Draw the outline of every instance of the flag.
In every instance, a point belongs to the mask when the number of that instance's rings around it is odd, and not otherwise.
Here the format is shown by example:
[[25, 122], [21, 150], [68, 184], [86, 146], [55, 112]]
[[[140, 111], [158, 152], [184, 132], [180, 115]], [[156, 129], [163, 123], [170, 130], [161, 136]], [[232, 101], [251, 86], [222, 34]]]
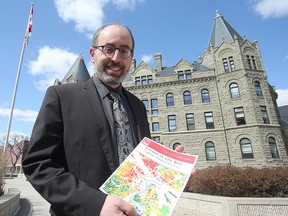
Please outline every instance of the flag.
[[32, 32], [32, 25], [33, 11], [34, 5], [32, 2], [29, 16], [26, 32], [25, 35], [25, 44], [27, 47], [29, 38], [31, 36]]

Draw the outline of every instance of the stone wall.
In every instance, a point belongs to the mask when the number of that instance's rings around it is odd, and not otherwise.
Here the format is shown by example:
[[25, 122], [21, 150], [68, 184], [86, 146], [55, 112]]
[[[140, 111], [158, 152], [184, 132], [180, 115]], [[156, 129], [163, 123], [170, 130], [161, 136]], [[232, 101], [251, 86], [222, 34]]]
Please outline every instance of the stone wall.
[[19, 205], [20, 197], [20, 192], [18, 189], [14, 188], [10, 188], [9, 190], [8, 188], [8, 193], [3, 195], [4, 196], [0, 196], [0, 216], [13, 216], [16, 211]]
[[259, 216], [257, 215], [266, 216], [279, 216], [288, 215], [288, 198], [258, 198], [236, 197], [230, 197], [214, 196], [192, 193], [184, 192], [181, 197], [177, 205], [178, 208], [183, 208], [190, 212], [193, 212], [193, 215], [210, 216], [229, 216], [233, 215], [244, 216]]

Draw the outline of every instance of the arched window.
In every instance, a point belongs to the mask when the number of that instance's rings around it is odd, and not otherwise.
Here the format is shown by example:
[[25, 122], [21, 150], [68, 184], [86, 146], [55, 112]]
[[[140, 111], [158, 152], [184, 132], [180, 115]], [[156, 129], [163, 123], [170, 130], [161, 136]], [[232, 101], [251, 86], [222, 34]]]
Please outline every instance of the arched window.
[[209, 161], [216, 160], [216, 155], [214, 143], [210, 141], [208, 141], [207, 143], [206, 141], [205, 148], [206, 156], [206, 160]]
[[231, 83], [229, 87], [230, 89], [231, 98], [233, 99], [234, 98], [239, 98], [240, 96], [238, 85], [237, 83]]
[[173, 94], [171, 93], [167, 93], [166, 96], [166, 106], [174, 106], [174, 101]]
[[268, 142], [269, 142], [269, 146], [272, 158], [279, 158], [279, 154], [276, 143], [275, 139], [273, 137], [269, 137]]
[[209, 91], [207, 89], [203, 89], [201, 92], [202, 102], [205, 103], [210, 102], [210, 98]]
[[257, 81], [254, 82], [254, 84], [257, 97], [258, 96], [263, 96], [262, 90], [259, 82]]
[[240, 140], [240, 146], [243, 160], [244, 159], [254, 158], [251, 142], [249, 139], [245, 138], [244, 138]]
[[176, 143], [174, 144], [173, 145], [173, 149], [174, 151], [177, 147], [178, 146], [182, 145], [180, 143]]
[[191, 93], [189, 91], [185, 91], [183, 94], [184, 105], [191, 104], [192, 104]]

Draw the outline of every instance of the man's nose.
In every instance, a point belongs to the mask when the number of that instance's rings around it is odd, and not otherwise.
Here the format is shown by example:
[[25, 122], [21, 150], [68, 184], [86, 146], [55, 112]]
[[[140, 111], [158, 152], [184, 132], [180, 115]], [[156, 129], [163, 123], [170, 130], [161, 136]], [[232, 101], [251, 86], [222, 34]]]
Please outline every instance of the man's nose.
[[111, 59], [115, 62], [119, 61], [121, 58], [119, 49], [116, 49], [112, 56], [111, 55]]

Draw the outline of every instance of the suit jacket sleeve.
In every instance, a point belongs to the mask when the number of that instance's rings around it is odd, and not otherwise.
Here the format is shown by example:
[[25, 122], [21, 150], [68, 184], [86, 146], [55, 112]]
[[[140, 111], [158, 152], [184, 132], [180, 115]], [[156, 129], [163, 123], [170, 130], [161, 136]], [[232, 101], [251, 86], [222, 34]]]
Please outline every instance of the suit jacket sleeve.
[[94, 188], [93, 188], [70, 172], [69, 172], [65, 154], [64, 141], [63, 133], [64, 129], [63, 119], [60, 100], [58, 93], [54, 87], [49, 87], [47, 91], [32, 132], [28, 153], [23, 163], [23, 169], [26, 176], [33, 186], [53, 207], [53, 211], [57, 212], [57, 215], [74, 215], [72, 216], [79, 215], [84, 216], [99, 215], [101, 209], [106, 198], [106, 195]]

